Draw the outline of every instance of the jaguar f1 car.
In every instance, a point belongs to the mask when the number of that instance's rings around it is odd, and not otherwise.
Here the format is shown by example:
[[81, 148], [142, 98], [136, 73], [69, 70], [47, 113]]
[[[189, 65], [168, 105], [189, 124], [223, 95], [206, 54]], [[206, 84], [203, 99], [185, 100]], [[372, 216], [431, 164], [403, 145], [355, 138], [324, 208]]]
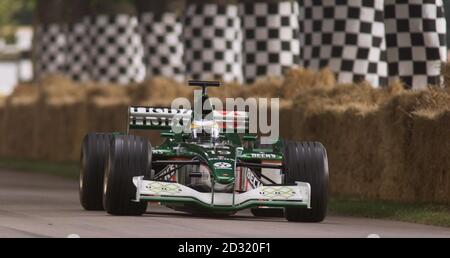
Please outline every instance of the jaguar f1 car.
[[[87, 210], [104, 210], [111, 215], [134, 216], [145, 214], [149, 202], [163, 205], [176, 210], [192, 213], [229, 215], [244, 209], [250, 209], [255, 216], [284, 215], [288, 221], [303, 222], [321, 222], [326, 217], [328, 193], [328, 164], [326, 151], [322, 144], [315, 142], [297, 142], [281, 139], [271, 145], [261, 144], [258, 135], [248, 133], [249, 112], [239, 111], [211, 111], [201, 110], [201, 116], [195, 116], [194, 110], [131, 106], [128, 111], [127, 133], [91, 133], [86, 136], [82, 144], [80, 182], [79, 194], [82, 207]], [[134, 130], [158, 130], [165, 140], [159, 146], [153, 147], [147, 138], [131, 135]], [[218, 82], [190, 81], [188, 85], [202, 87], [201, 106], [205, 107], [210, 100], [207, 94], [207, 87], [220, 86]], [[189, 130], [173, 130], [175, 121]]]

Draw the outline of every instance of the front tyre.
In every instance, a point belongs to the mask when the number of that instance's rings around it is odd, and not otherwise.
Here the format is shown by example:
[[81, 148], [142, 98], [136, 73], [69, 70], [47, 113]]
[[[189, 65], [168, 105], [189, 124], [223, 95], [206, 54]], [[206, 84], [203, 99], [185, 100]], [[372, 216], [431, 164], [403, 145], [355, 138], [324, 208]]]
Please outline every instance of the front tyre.
[[137, 136], [126, 135], [124, 136], [115, 136], [111, 143], [108, 161], [105, 171], [103, 203], [106, 211], [111, 215], [132, 216], [139, 216], [146, 212], [147, 206], [147, 202], [133, 202], [136, 196], [136, 188], [133, 182], [133, 177], [138, 176], [150, 177], [151, 165], [151, 145], [148, 140]]
[[107, 159], [109, 151], [109, 144], [112, 137], [112, 134], [91, 133], [86, 135], [83, 141], [81, 149], [81, 165], [79, 183], [79, 194], [80, 202], [83, 208], [90, 211], [103, 210], [103, 205], [102, 201], [103, 197], [103, 180], [105, 163]]
[[328, 183], [329, 179], [328, 162], [326, 150], [321, 143], [313, 142], [308, 142], [300, 143], [289, 141], [285, 141], [284, 144], [285, 184], [295, 184], [297, 181], [309, 183], [311, 186], [311, 209], [301, 208], [285, 208], [285, 216], [288, 221], [301, 222], [320, 222], [324, 220], [327, 212], [328, 194]]

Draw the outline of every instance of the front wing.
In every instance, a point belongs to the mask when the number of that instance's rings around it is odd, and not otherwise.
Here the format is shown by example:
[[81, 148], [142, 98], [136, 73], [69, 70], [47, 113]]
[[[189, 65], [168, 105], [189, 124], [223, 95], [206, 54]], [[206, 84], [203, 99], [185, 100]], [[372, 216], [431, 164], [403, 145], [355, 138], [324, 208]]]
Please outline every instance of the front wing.
[[208, 193], [199, 192], [186, 186], [176, 183], [144, 180], [144, 177], [134, 177], [133, 182], [137, 189], [135, 201], [138, 202], [145, 201], [149, 202], [172, 203], [182, 203], [180, 204], [190, 203], [199, 205], [204, 208], [208, 209], [230, 211], [236, 211], [249, 208], [261, 206], [272, 207], [300, 207], [311, 208], [311, 188], [309, 183], [299, 182], [295, 182], [298, 184], [292, 186], [284, 185], [262, 186], [243, 193], [216, 193], [212, 192]]

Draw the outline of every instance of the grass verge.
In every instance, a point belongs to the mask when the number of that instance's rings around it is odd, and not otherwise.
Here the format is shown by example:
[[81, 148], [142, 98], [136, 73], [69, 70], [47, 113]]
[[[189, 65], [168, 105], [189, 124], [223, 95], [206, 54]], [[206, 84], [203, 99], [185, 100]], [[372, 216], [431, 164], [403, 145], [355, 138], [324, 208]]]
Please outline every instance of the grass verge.
[[76, 163], [60, 162], [62, 163], [48, 162], [42, 161], [20, 160], [16, 159], [0, 158], [0, 169], [7, 169], [9, 170], [20, 171], [38, 173], [42, 173], [74, 179], [77, 179], [79, 175], [79, 165]]
[[450, 227], [450, 206], [446, 205], [432, 204], [403, 203], [387, 201], [367, 200], [363, 200], [355, 198], [345, 197], [339, 197], [337, 198], [332, 198], [329, 204], [330, 215], [336, 215], [382, 219], [400, 221], [437, 226], [446, 227]]
[[[331, 215], [347, 216], [382, 219], [407, 222], [445, 227], [450, 227], [450, 206], [434, 204], [421, 204], [403, 203], [383, 201], [367, 200], [362, 200], [357, 198], [343, 197], [336, 197], [331, 199], [329, 205], [329, 210]], [[79, 172], [79, 167], [77, 163], [59, 163], [40, 161], [21, 160], [0, 158], [0, 169], [5, 169], [38, 173], [42, 173], [74, 179], [78, 178]]]

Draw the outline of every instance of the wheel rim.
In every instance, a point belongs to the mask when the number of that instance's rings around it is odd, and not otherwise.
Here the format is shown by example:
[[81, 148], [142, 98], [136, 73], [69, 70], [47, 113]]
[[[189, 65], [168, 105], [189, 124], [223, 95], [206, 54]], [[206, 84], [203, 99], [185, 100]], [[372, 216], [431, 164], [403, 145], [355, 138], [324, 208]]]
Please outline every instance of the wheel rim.
[[108, 187], [108, 182], [110, 167], [111, 167], [110, 162], [111, 162], [109, 158], [108, 157], [108, 162], [107, 160], [105, 169], [104, 173], [103, 188], [103, 194], [105, 195], [107, 193]]
[[81, 165], [79, 181], [79, 187], [82, 192], [83, 190], [84, 182], [84, 178], [86, 166], [87, 163], [86, 158], [84, 147], [83, 146], [81, 157]]

